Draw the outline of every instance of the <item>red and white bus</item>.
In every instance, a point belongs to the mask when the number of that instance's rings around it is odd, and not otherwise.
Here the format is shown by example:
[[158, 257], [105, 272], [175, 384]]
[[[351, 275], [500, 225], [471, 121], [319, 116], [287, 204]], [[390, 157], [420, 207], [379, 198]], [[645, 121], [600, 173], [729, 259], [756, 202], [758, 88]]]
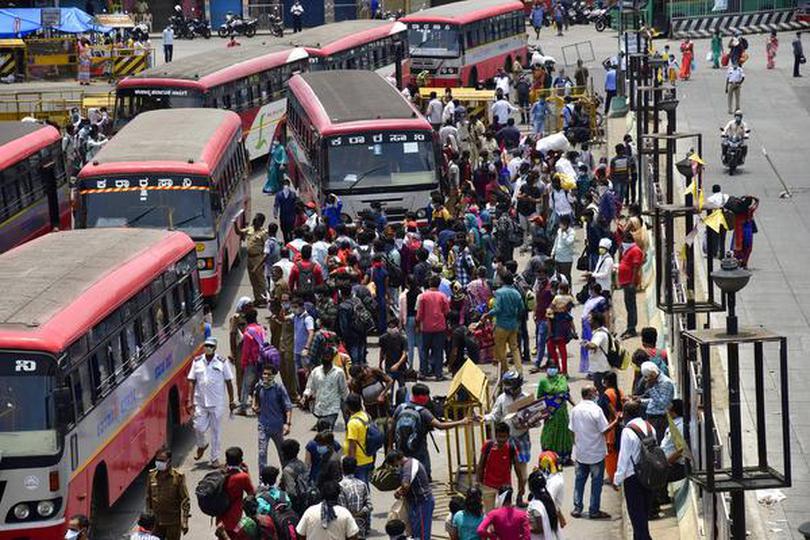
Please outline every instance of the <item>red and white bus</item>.
[[192, 358], [200, 352], [205, 335], [194, 242], [184, 233], [153, 230], [109, 229], [50, 233], [0, 255], [0, 285], [5, 295], [0, 311], [0, 483], [3, 492], [0, 501], [0, 540], [54, 540], [64, 538], [66, 517], [79, 512], [98, 518], [130, 485], [162, 445], [170, 441], [173, 426], [189, 420], [182, 406], [187, 396], [186, 377]]
[[67, 229], [71, 226], [69, 190], [60, 133], [55, 127], [35, 122], [0, 122], [0, 253], [57, 228]]
[[396, 65], [398, 61], [402, 72], [403, 84], [407, 84], [409, 72], [407, 28], [402, 22], [378, 20], [348, 20], [311, 28], [289, 36], [290, 43], [295, 46], [302, 47], [309, 53], [310, 71], [342, 69], [351, 70], [359, 69], [375, 71], [385, 77], [396, 77]]
[[492, 78], [500, 67], [511, 71], [513, 60], [518, 56], [525, 61], [527, 54], [527, 38], [522, 1], [504, 0], [464, 0], [416, 12], [402, 19], [408, 25], [411, 71], [415, 76], [425, 71], [429, 74], [428, 85], [437, 87], [474, 86], [479, 82]]
[[237, 261], [240, 244], [236, 224], [245, 225], [246, 216], [250, 213], [249, 165], [244, 148], [239, 116], [233, 112], [211, 109], [170, 109], [143, 113], [126, 125], [78, 174], [79, 199], [75, 217], [77, 228], [130, 227], [173, 229], [185, 232], [196, 241], [202, 291], [206, 297], [213, 298], [220, 292], [224, 276]]
[[425, 207], [430, 192], [438, 188], [438, 146], [431, 126], [392, 84], [374, 72], [333, 70], [312, 72], [295, 76], [289, 81], [287, 119], [287, 128], [290, 133], [287, 148], [290, 159], [290, 175], [304, 198], [322, 203], [327, 193], [333, 193], [342, 198], [345, 216], [352, 217], [375, 201], [381, 201], [391, 221], [402, 221], [406, 212], [414, 211], [419, 219], [425, 219]]
[[[215, 50], [190, 56], [146, 70], [120, 81], [116, 88], [116, 128], [128, 122], [141, 112], [159, 109], [199, 107], [231, 110], [238, 113], [242, 120], [246, 147], [251, 159], [268, 154], [277, 124], [286, 108], [284, 84], [293, 73], [306, 70], [309, 64], [306, 50], [285, 45], [268, 45], [257, 43], [247, 43], [242, 46]], [[172, 129], [176, 126], [163, 126]]]

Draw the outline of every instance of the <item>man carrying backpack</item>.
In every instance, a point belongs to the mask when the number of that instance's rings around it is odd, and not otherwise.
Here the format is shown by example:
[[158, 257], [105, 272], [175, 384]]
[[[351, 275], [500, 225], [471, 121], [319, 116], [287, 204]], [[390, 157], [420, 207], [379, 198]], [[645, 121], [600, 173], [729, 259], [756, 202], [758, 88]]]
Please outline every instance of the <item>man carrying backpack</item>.
[[355, 476], [368, 485], [370, 475], [373, 470], [376, 451], [382, 446], [383, 436], [375, 424], [372, 428], [372, 419], [362, 408], [362, 398], [359, 394], [353, 393], [346, 398], [346, 407], [351, 415], [347, 422], [346, 437], [346, 455], [356, 460], [356, 469]]
[[267, 454], [268, 440], [272, 440], [276, 448], [282, 467], [286, 464], [281, 449], [284, 437], [290, 433], [292, 413], [292, 404], [286, 389], [276, 381], [277, 370], [270, 366], [264, 366], [260, 382], [256, 385], [253, 391], [253, 410], [257, 417], [258, 445], [259, 466], [257, 470], [261, 471], [267, 464]]
[[310, 301], [314, 301], [315, 288], [324, 282], [323, 272], [320, 266], [315, 262], [311, 260], [312, 256], [312, 245], [306, 244], [301, 247], [300, 254], [301, 260], [295, 263], [290, 272], [289, 285], [290, 291], [295, 294]]
[[399, 405], [389, 421], [388, 429], [389, 437], [389, 447], [395, 447], [406, 456], [416, 458], [424, 467], [429, 478], [431, 474], [430, 456], [427, 445], [428, 432], [432, 429], [445, 430], [472, 423], [475, 418], [469, 417], [454, 421], [439, 421], [427, 407], [430, 400], [430, 390], [427, 385], [420, 383], [415, 383], [412, 388], [409, 402]]
[[257, 322], [259, 313], [254, 309], [250, 309], [244, 313], [246, 326], [242, 334], [241, 359], [240, 357], [242, 376], [239, 397], [240, 404], [236, 414], [245, 415], [248, 407], [248, 401], [260, 375], [258, 371], [260, 369], [259, 360], [260, 349], [266, 340], [265, 329]]
[[498, 490], [503, 486], [512, 486], [511, 470], [514, 469], [518, 477], [518, 483], [522, 486], [524, 481], [521, 472], [521, 468], [518, 462], [516, 448], [509, 442], [510, 426], [503, 422], [498, 422], [495, 426], [495, 438], [485, 441], [481, 451], [481, 456], [477, 469], [477, 478], [482, 487], [482, 497], [484, 513], [494, 509]]
[[369, 326], [373, 324], [373, 315], [366, 310], [365, 306], [360, 299], [353, 296], [350, 286], [342, 286], [339, 291], [340, 302], [338, 306], [337, 317], [337, 329], [340, 334], [344, 344], [353, 364], [366, 364], [367, 338], [370, 330]]
[[657, 445], [655, 427], [642, 419], [643, 406], [639, 401], [631, 400], [623, 405], [623, 416], [626, 423], [621, 433], [617, 469], [613, 479], [614, 489], [619, 490], [620, 486], [624, 485], [624, 495], [629, 516], [632, 524], [634, 540], [651, 540], [649, 529], [649, 516], [650, 504], [653, 494], [648, 481], [642, 481], [639, 473], [648, 473], [654, 469], [653, 460], [650, 456], [654, 456], [653, 445], [663, 457], [663, 480], [665, 485], [667, 476], [666, 457]]

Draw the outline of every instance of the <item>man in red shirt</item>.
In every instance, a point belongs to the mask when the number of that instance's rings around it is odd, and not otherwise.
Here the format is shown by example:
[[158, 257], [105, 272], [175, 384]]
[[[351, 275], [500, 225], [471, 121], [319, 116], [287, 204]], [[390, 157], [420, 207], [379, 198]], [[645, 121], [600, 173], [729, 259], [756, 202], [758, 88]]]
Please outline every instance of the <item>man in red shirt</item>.
[[255, 491], [243, 460], [243, 450], [238, 447], [230, 447], [225, 451], [226, 461], [226, 477], [225, 488], [230, 504], [228, 510], [222, 515], [218, 517], [218, 523], [222, 524], [229, 535], [234, 535], [238, 533], [237, 528], [242, 516], [242, 504], [244, 495], [254, 495]]
[[322, 269], [318, 263], [311, 260], [312, 254], [312, 245], [306, 244], [301, 247], [300, 254], [301, 260], [296, 262], [290, 271], [289, 286], [291, 293], [295, 293], [304, 298], [310, 300], [314, 300], [314, 290], [316, 286], [322, 285], [324, 281]]
[[424, 379], [431, 375], [431, 370], [437, 381], [444, 380], [443, 373], [443, 358], [447, 326], [446, 317], [450, 309], [449, 299], [437, 289], [441, 283], [441, 278], [437, 275], [432, 275], [429, 279], [429, 290], [423, 292], [417, 299], [416, 314], [417, 331], [422, 334], [422, 353], [420, 357], [420, 376]]
[[485, 513], [495, 507], [495, 499], [501, 486], [512, 486], [511, 472], [513, 467], [517, 473], [519, 486], [523, 482], [517, 460], [517, 454], [515, 448], [509, 444], [510, 428], [505, 422], [498, 422], [495, 427], [495, 439], [486, 441], [483, 445], [477, 471], [478, 480], [482, 487], [482, 499]]
[[246, 327], [242, 334], [242, 344], [240, 361], [242, 372], [242, 377], [239, 392], [240, 403], [237, 414], [244, 415], [248, 409], [248, 401], [259, 378], [258, 366], [260, 346], [266, 341], [265, 329], [257, 322], [258, 316], [256, 309], [250, 309], [245, 314]]
[[626, 232], [623, 238], [621, 257], [618, 269], [618, 283], [623, 292], [627, 321], [627, 326], [621, 338], [626, 339], [637, 336], [636, 328], [637, 322], [636, 287], [641, 283], [641, 270], [644, 260], [644, 252], [635, 244], [631, 232]]

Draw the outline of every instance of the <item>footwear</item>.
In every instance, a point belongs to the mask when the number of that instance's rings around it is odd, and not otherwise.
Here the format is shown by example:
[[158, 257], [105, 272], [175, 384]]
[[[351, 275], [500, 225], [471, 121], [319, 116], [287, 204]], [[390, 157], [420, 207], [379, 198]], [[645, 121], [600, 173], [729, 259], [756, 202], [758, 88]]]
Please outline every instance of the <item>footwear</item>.
[[203, 445], [205, 446], [199, 447], [198, 447], [194, 457], [194, 461], [199, 461], [203, 456], [206, 450], [209, 446], [208, 444]]
[[215, 459], [216, 460], [211, 460], [210, 465], [212, 469], [216, 469], [220, 467], [220, 465], [219, 461]]
[[574, 509], [575, 510], [572, 510], [570, 515], [574, 518], [581, 518], [582, 516], [582, 512], [583, 511]]
[[602, 520], [611, 519], [611, 515], [601, 510], [596, 513], [589, 513], [588, 518], [594, 520]]
[[442, 375], [438, 375], [440, 376], [436, 376], [435, 381], [438, 382], [446, 381], [448, 379]]
[[638, 336], [637, 332], [635, 331], [626, 330], [625, 332], [621, 334], [620, 338], [623, 339], [628, 339], [633, 338]]

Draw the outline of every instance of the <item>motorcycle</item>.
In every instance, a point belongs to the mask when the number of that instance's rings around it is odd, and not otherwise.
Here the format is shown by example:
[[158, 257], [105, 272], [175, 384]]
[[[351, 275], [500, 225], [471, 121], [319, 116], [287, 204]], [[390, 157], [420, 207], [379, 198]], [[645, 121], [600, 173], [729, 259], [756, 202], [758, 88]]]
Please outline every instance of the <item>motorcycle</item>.
[[149, 38], [148, 25], [141, 23], [132, 28], [131, 34], [132, 38], [136, 41], [143, 41]]
[[227, 13], [225, 22], [218, 28], [218, 35], [222, 38], [226, 38], [232, 35], [243, 35], [248, 38], [253, 37], [256, 33], [257, 20], [252, 18], [244, 18], [238, 15]]
[[590, 11], [584, 1], [578, 1], [580, 2], [575, 2], [568, 8], [567, 13], [569, 24], [588, 24]]
[[589, 21], [593, 23], [595, 28], [597, 32], [602, 32], [609, 26], [610, 22], [610, 17], [607, 9], [603, 8], [601, 9], [595, 9], [590, 12], [588, 16]]
[[170, 17], [169, 22], [174, 32], [175, 37], [182, 39], [194, 40], [195, 35], [194, 31], [191, 25], [191, 20], [179, 14]]
[[271, 13], [268, 18], [269, 27], [272, 35], [275, 37], [283, 37], [284, 33], [283, 20], [282, 22], [281, 18]]
[[726, 136], [723, 129], [721, 127], [721, 146], [722, 150], [721, 159], [722, 163], [728, 170], [730, 176], [734, 174], [738, 167], [744, 164], [747, 153], [747, 148], [744, 143], [748, 136], [749, 130], [747, 130], [744, 136], [735, 135], [733, 136]]
[[190, 19], [188, 24], [194, 34], [202, 37], [209, 40], [212, 35], [212, 31], [211, 27], [209, 23], [203, 16], [199, 18], [194, 18]]

